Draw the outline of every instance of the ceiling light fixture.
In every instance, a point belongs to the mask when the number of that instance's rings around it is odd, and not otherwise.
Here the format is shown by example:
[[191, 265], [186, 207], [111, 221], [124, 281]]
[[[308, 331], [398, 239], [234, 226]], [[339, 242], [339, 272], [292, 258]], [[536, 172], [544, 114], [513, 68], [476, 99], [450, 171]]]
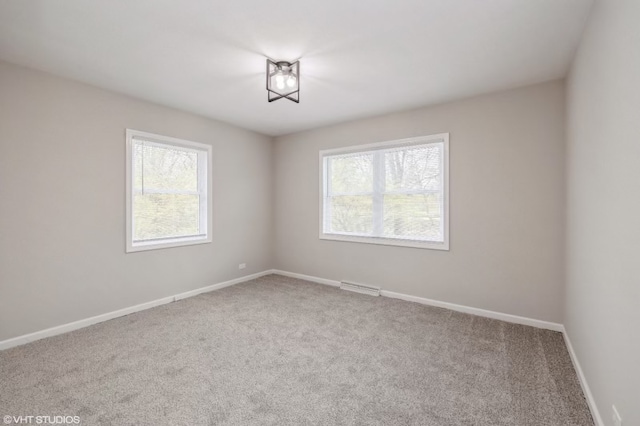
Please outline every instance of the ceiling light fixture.
[[283, 61], [278, 62], [267, 59], [266, 80], [267, 78], [266, 88], [268, 92], [268, 101], [272, 102], [279, 99], [284, 98], [288, 99], [299, 104], [300, 72], [300, 66], [298, 61], [292, 63]]

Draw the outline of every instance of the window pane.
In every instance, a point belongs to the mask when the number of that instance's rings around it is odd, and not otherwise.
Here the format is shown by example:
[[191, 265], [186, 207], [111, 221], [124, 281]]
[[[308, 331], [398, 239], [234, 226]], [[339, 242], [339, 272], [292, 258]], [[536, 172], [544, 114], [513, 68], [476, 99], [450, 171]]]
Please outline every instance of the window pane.
[[371, 196], [334, 196], [327, 199], [328, 204], [327, 209], [330, 215], [330, 232], [339, 233], [355, 233], [361, 235], [371, 235], [373, 230], [373, 204]]
[[356, 193], [371, 192], [373, 189], [373, 154], [361, 154], [359, 155], [350, 155], [330, 157], [328, 160], [328, 168], [330, 176], [329, 194]]
[[439, 190], [441, 187], [441, 166], [442, 144], [432, 144], [419, 146], [399, 148], [391, 150], [385, 151], [385, 169], [386, 191], [392, 191], [415, 190]]
[[135, 194], [133, 202], [133, 210], [134, 222], [133, 237], [134, 241], [138, 241], [161, 238], [190, 236], [199, 234], [199, 195], [167, 194]]
[[197, 153], [167, 146], [163, 147], [136, 142], [134, 146], [134, 190], [148, 190], [197, 191], [198, 187]]
[[441, 229], [441, 194], [394, 194], [392, 195], [385, 195], [383, 200], [384, 210], [384, 237], [418, 240], [443, 241], [443, 237]]

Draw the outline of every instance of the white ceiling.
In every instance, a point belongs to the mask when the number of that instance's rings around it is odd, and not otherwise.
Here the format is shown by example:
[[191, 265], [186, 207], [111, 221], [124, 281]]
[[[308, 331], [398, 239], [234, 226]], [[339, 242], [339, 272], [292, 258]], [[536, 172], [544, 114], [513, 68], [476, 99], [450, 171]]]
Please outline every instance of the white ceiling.
[[[286, 0], [187, 0], [1, 0], [0, 5], [0, 59], [13, 62], [227, 122], [270, 135], [280, 135], [339, 122], [447, 101], [563, 77], [576, 49], [592, 0]], [[264, 76], [266, 56], [278, 60], [301, 60], [301, 104], [296, 104], [284, 99], [268, 104]]]

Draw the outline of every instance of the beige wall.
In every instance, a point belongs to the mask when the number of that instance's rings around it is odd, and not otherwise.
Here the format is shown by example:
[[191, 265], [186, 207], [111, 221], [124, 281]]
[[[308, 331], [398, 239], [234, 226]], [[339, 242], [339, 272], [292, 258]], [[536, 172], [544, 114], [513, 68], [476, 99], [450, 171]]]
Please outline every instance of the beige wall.
[[[85, 318], [271, 268], [271, 160], [272, 143], [270, 138], [214, 121], [140, 101], [75, 82], [0, 62], [0, 340]], [[125, 254], [125, 128], [131, 128], [211, 144], [213, 149], [213, 243], [209, 244]], [[247, 262], [247, 269], [238, 271], [240, 262]]]
[[596, 2], [568, 80], [568, 191], [567, 276], [565, 325], [605, 424], [612, 425], [612, 404], [616, 405], [622, 416], [624, 425], [640, 425], [640, 256], [640, 2], [636, 0], [608, 0]]
[[[564, 84], [557, 81], [443, 105], [353, 122], [277, 138], [275, 145], [276, 230], [275, 265], [278, 269], [336, 280], [348, 280], [381, 286], [387, 290], [554, 322], [561, 322], [564, 270]], [[450, 191], [451, 251], [442, 251], [318, 240], [318, 150], [439, 133], [450, 132]]]

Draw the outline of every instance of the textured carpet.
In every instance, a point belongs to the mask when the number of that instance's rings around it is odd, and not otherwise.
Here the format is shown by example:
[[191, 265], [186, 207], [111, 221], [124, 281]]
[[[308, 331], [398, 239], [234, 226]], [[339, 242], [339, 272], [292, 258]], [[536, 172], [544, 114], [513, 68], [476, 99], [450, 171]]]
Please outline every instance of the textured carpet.
[[0, 415], [78, 415], [83, 425], [405, 425], [593, 425], [561, 334], [387, 298], [366, 296], [299, 280], [273, 275], [0, 352]]

